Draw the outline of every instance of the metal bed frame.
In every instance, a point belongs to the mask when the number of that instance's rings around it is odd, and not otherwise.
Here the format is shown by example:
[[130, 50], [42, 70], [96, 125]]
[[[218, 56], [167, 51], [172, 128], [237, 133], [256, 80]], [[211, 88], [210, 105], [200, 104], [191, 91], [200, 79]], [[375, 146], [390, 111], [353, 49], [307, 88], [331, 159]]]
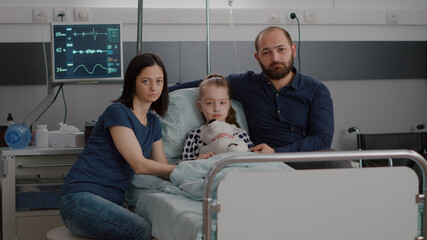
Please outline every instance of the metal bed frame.
[[[409, 159], [417, 163], [421, 169], [423, 177], [421, 185], [422, 183], [423, 194], [420, 194], [416, 197], [421, 201], [423, 201], [427, 190], [426, 186], [427, 161], [418, 153], [411, 150], [365, 150], [363, 151], [340, 151], [318, 152], [276, 153], [278, 154], [249, 155], [235, 156], [228, 158], [221, 159], [211, 167], [204, 181], [203, 204], [203, 239], [207, 240], [211, 240], [211, 224], [212, 212], [216, 210], [218, 207], [217, 203], [212, 198], [212, 186], [214, 178], [219, 171], [226, 166], [235, 163], [246, 163], [266, 161], [274, 162], [278, 161], [287, 162], [295, 162], [299, 161], [303, 162], [314, 161], [328, 161], [351, 160], [367, 159], [372, 160], [377, 160], [390, 158]], [[416, 240], [427, 239], [424, 229], [427, 229], [427, 221], [423, 221], [421, 228], [421, 236], [414, 237]], [[426, 205], [424, 205], [422, 219], [426, 219]]]

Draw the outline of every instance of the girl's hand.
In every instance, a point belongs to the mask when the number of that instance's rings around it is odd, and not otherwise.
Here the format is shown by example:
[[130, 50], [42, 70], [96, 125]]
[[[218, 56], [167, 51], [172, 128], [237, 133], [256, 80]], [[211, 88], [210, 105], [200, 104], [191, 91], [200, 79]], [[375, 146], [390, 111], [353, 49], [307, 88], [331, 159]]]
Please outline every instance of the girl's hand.
[[199, 155], [196, 160], [201, 159], [207, 159], [215, 155], [215, 153], [211, 152], [207, 152], [209, 153], [199, 154]]

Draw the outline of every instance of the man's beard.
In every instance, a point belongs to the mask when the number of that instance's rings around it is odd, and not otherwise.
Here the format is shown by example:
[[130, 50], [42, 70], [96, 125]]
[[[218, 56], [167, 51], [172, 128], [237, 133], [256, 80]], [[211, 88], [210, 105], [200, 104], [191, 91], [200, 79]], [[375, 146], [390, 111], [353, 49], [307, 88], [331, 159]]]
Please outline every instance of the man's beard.
[[[292, 71], [293, 67], [293, 64], [294, 62], [292, 57], [289, 62], [287, 64], [283, 62], [274, 62], [270, 65], [271, 68], [267, 69], [261, 62], [259, 63], [262, 69], [262, 70], [267, 76], [270, 80], [279, 80], [285, 77]], [[278, 68], [274, 68], [274, 70], [271, 66], [275, 65], [276, 64], [280, 64], [284, 67]]]

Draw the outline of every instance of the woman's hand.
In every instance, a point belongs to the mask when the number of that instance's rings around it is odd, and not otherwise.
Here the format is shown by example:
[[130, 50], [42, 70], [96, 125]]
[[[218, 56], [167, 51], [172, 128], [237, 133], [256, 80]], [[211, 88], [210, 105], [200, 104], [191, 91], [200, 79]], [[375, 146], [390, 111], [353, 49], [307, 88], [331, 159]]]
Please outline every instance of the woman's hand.
[[207, 159], [215, 155], [215, 153], [211, 152], [207, 152], [209, 153], [199, 154], [199, 155], [196, 160], [203, 159]]

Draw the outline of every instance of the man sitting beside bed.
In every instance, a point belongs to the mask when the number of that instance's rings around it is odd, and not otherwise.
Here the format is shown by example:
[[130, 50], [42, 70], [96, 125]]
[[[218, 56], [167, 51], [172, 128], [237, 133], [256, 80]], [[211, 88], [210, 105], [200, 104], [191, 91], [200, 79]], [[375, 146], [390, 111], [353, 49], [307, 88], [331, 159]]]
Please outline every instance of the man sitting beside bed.
[[[287, 31], [279, 27], [268, 27], [260, 32], [255, 39], [255, 52], [254, 56], [260, 65], [262, 72], [257, 74], [251, 71], [240, 74], [232, 74], [227, 77], [231, 88], [231, 97], [241, 103], [247, 119], [249, 131], [252, 140], [255, 145], [251, 150], [255, 152], [263, 153], [313, 151], [330, 149], [334, 131], [333, 103], [329, 91], [325, 85], [319, 81], [297, 72], [293, 64], [293, 60], [296, 56], [296, 47]], [[287, 163], [288, 165], [296, 169], [339, 168], [351, 168], [350, 161], [326, 161], [320, 162]], [[197, 80], [168, 87], [170, 91], [182, 88], [197, 87], [202, 80]]]

